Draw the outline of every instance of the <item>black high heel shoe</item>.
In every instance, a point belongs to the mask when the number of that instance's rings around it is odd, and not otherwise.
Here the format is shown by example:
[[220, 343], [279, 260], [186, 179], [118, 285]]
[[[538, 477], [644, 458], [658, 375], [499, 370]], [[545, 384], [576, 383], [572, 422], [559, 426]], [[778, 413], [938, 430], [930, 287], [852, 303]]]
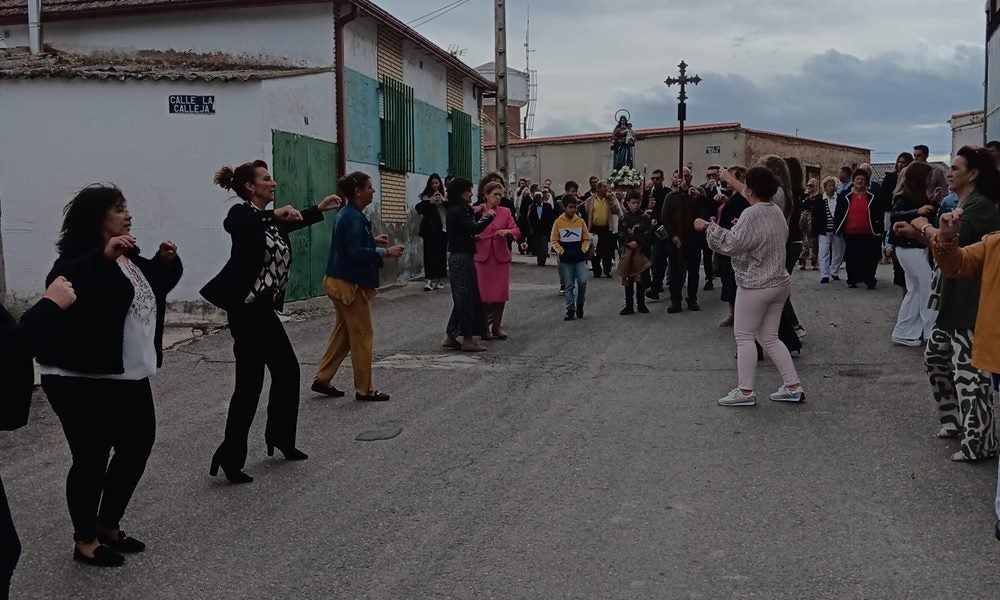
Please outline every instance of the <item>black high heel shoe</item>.
[[217, 476], [219, 468], [221, 468], [225, 476], [230, 483], [237, 484], [243, 484], [252, 482], [253, 478], [245, 473], [238, 469], [229, 469], [221, 463], [221, 459], [217, 456], [213, 456], [213, 457], [210, 469], [210, 476]]
[[295, 448], [286, 448], [278, 447], [270, 443], [267, 443], [267, 456], [272, 457], [276, 448], [281, 452], [286, 460], [297, 461], [308, 459], [308, 455], [301, 451]]

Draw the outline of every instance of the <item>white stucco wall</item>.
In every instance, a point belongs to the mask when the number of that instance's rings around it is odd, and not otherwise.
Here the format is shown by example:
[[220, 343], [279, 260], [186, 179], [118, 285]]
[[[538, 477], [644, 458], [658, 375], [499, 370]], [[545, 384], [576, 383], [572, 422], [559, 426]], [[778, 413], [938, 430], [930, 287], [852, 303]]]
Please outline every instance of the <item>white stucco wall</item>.
[[463, 79], [463, 103], [464, 101], [463, 111], [473, 117], [474, 125], [479, 126], [480, 122], [480, 117], [478, 101], [474, 92], [477, 87], [471, 79]]
[[[43, 291], [44, 278], [53, 261], [64, 204], [82, 187], [93, 182], [114, 182], [122, 188], [133, 216], [133, 232], [145, 253], [152, 253], [163, 239], [176, 241], [185, 264], [185, 275], [170, 297], [174, 301], [197, 301], [199, 288], [215, 274], [228, 256], [230, 244], [220, 225], [231, 203], [226, 192], [211, 183], [215, 170], [224, 164], [234, 164], [259, 156], [269, 157], [270, 136], [261, 138], [260, 83], [124, 82], [53, 80], [4, 81], [0, 127], [7, 142], [0, 144], [0, 186], [4, 190], [2, 230], [9, 293], [20, 300], [36, 297]], [[216, 95], [216, 115], [168, 115], [168, 96], [172, 94], [207, 94]]]
[[989, 41], [987, 50], [989, 71], [987, 75], [987, 91], [988, 95], [986, 107], [986, 136], [988, 140], [1000, 139], [1000, 34], [998, 29], [993, 34]]
[[353, 70], [373, 79], [378, 79], [377, 36], [377, 23], [371, 18], [358, 18], [344, 26], [344, 60], [346, 68]]
[[447, 70], [445, 66], [408, 41], [403, 42], [403, 59], [404, 83], [414, 89], [414, 98], [447, 112]]
[[965, 146], [974, 146], [978, 147], [984, 145], [984, 114], [981, 112], [970, 115], [965, 115], [958, 118], [954, 118], [949, 121], [952, 131], [952, 151], [951, 156], [955, 156], [958, 150]]
[[[333, 64], [334, 34], [333, 3], [323, 3], [182, 12], [164, 14], [55, 22], [45, 24], [45, 43], [61, 50], [80, 52], [99, 50], [133, 51], [138, 50], [171, 50], [204, 53], [218, 52], [262, 60], [269, 63], [308, 66], [329, 66]], [[10, 45], [28, 46], [27, 25], [7, 26], [11, 34]]]
[[332, 72], [309, 75], [265, 80], [261, 84], [261, 98], [264, 127], [268, 136], [271, 129], [304, 135], [314, 138], [336, 143], [335, 77]]

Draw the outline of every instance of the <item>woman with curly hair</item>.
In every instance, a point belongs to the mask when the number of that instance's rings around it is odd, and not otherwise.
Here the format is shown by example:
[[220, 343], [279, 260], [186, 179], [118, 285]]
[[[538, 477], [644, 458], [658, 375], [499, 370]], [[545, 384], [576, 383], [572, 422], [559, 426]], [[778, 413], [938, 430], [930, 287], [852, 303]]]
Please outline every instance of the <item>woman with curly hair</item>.
[[66, 496], [74, 532], [74, 559], [89, 565], [107, 567], [123, 565], [125, 553], [143, 552], [146, 544], [123, 533], [120, 522], [142, 476], [155, 439], [155, 413], [150, 379], [162, 364], [162, 339], [167, 294], [177, 285], [183, 271], [175, 243], [163, 241], [152, 258], [142, 257], [132, 230], [132, 218], [123, 193], [114, 185], [92, 185], [80, 191], [67, 206], [58, 246], [59, 256], [46, 279], [47, 285], [62, 278], [71, 281], [78, 300], [64, 313], [58, 333], [47, 338], [38, 352], [42, 387], [61, 423], [72, 454], [72, 463], [66, 482]]

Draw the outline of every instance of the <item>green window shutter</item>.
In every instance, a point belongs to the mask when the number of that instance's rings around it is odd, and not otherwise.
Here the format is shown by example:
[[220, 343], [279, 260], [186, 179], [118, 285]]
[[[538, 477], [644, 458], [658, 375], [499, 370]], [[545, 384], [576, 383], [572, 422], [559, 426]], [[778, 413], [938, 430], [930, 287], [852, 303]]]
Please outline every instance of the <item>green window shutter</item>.
[[472, 117], [459, 109], [452, 109], [450, 113], [451, 131], [449, 135], [449, 172], [453, 176], [472, 180], [474, 172], [472, 144], [473, 140]]
[[412, 172], [414, 165], [414, 117], [413, 104], [414, 94], [413, 89], [385, 74], [381, 79], [380, 90], [381, 143], [380, 166], [389, 171], [403, 173]]

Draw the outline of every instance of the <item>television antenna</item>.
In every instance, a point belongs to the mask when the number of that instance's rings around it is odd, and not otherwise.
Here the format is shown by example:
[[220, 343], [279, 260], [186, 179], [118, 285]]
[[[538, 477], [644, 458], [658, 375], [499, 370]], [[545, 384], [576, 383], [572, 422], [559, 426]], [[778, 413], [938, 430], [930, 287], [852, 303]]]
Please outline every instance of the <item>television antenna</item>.
[[527, 4], [527, 12], [526, 31], [524, 44], [525, 52], [525, 69], [528, 78], [527, 103], [523, 126], [525, 139], [532, 138], [535, 115], [535, 109], [537, 101], [537, 71], [530, 68], [530, 55], [536, 51], [531, 47], [530, 40], [530, 4]]

